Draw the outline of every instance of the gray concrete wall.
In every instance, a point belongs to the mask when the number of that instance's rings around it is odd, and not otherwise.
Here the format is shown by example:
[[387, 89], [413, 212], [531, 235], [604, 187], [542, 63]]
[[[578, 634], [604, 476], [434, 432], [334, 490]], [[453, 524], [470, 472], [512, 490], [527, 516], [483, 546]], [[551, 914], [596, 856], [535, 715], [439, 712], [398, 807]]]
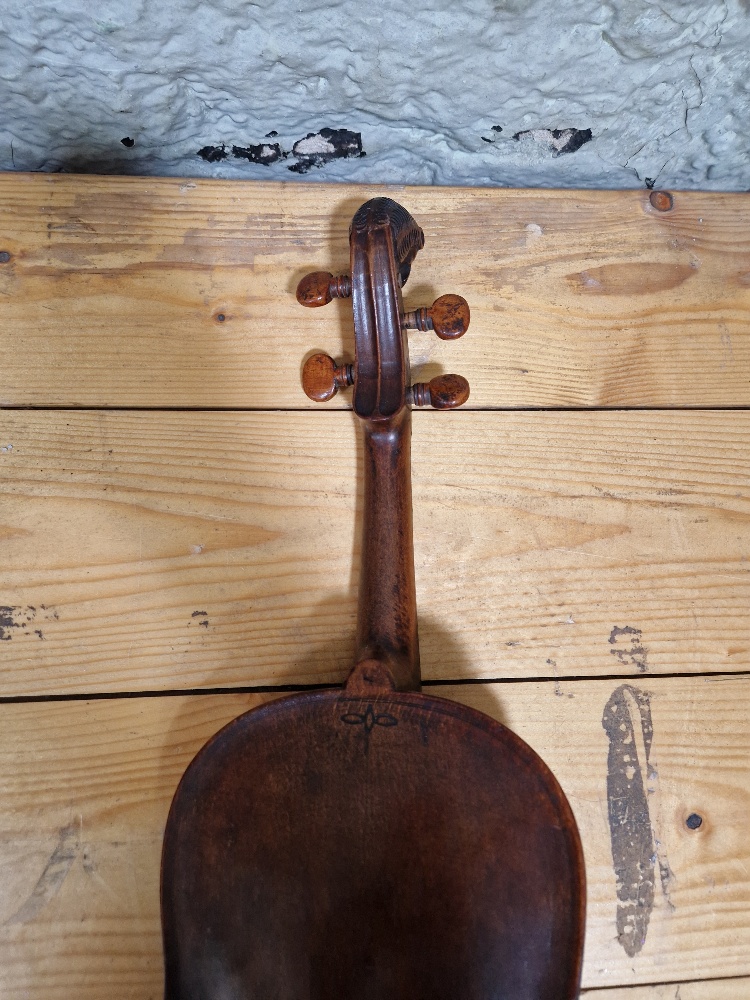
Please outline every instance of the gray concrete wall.
[[436, 184], [611, 187], [648, 186], [721, 190], [750, 190], [750, 0], [420, 0], [343, 0], [318, 4], [304, 0], [8, 0], [0, 10], [0, 169]]

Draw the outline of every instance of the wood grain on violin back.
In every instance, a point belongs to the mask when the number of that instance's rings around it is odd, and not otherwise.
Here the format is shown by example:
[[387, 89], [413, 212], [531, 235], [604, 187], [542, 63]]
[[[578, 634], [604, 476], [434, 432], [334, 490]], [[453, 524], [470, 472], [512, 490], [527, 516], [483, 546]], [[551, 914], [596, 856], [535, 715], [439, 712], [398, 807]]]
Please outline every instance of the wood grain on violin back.
[[[471, 408], [562, 406], [737, 406], [750, 404], [750, 206], [746, 195], [676, 191], [670, 212], [653, 209], [647, 191], [516, 191], [504, 189], [361, 188], [344, 185], [254, 183], [166, 178], [9, 174], [0, 176], [0, 233], [10, 261], [1, 264], [0, 404], [41, 405], [313, 408], [299, 385], [300, 362], [313, 349], [350, 363], [353, 353], [353, 331], [348, 301], [334, 301], [323, 310], [301, 311], [294, 295], [298, 280], [317, 267], [338, 275], [349, 269], [347, 235], [352, 214], [366, 196], [389, 194], [407, 206], [426, 233], [430, 253], [404, 292], [407, 311], [427, 307], [442, 292], [460, 292], [472, 306], [470, 334], [451, 344], [430, 332], [410, 334], [413, 374], [418, 382], [455, 370], [471, 379]], [[350, 400], [337, 396], [327, 407], [349, 408]]]
[[243, 997], [397, 1000], [574, 1000], [580, 982], [584, 895], [581, 848], [572, 812], [551, 772], [524, 742], [486, 715], [446, 699], [409, 692], [356, 695], [347, 690], [314, 691], [287, 697], [241, 716], [216, 735], [189, 765], [174, 797], [165, 833], [162, 884], [167, 1000], [200, 1000], [213, 995]]

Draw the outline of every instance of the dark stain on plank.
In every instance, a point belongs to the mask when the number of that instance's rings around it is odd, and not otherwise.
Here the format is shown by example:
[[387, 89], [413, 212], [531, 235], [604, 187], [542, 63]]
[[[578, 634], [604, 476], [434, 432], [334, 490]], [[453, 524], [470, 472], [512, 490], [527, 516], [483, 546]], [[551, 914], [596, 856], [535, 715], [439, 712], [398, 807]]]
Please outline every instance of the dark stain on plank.
[[616, 917], [617, 939], [629, 957], [633, 957], [643, 948], [654, 903], [657, 856], [648, 799], [643, 775], [649, 773], [653, 728], [649, 694], [629, 684], [623, 684], [614, 691], [604, 709], [602, 723], [609, 740], [607, 775], [607, 798], [612, 857], [617, 886], [617, 908]]
[[18, 635], [35, 635], [39, 640], [45, 638], [41, 629], [31, 628], [32, 624], [40, 615], [43, 621], [55, 621], [60, 619], [56, 610], [40, 604], [39, 611], [36, 606], [26, 605], [28, 606], [0, 606], [0, 641], [9, 641]]
[[209, 626], [209, 621], [208, 616], [206, 611], [195, 610], [191, 615], [191, 619], [197, 619], [197, 623], [198, 625], [207, 629]]
[[20, 630], [24, 634], [29, 634], [28, 626], [34, 619], [36, 615], [36, 608], [32, 606], [0, 606], [0, 641], [11, 641], [16, 630]]
[[80, 851], [80, 823], [73, 822], [63, 827], [59, 832], [57, 844], [31, 893], [15, 913], [6, 921], [6, 925], [25, 924], [33, 920], [57, 894], [61, 887]]
[[648, 649], [642, 644], [642, 630], [631, 626], [618, 627], [614, 626], [611, 631], [608, 642], [614, 647], [610, 650], [610, 654], [616, 657], [623, 666], [635, 666], [639, 672], [644, 673], [648, 672]]

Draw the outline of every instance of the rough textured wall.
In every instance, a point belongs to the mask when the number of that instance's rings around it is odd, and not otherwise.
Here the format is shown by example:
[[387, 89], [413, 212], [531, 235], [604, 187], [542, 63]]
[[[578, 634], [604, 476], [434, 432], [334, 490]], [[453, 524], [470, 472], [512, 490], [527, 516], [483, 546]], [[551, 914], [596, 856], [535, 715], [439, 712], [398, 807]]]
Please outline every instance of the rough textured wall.
[[735, 190], [750, 190], [750, 0], [564, 0], [403, 0], [316, 2], [281, 0], [9, 0], [0, 10], [0, 168], [261, 178], [487, 185], [621, 187], [644, 185]]

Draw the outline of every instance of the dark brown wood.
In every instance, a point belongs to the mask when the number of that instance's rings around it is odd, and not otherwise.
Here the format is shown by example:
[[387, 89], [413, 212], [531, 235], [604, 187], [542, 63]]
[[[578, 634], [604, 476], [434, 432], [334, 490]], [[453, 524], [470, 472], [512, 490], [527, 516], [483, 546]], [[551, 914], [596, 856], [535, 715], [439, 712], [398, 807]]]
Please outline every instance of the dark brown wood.
[[[401, 291], [424, 235], [408, 213], [389, 199], [374, 199], [355, 213], [350, 233], [355, 344], [353, 407], [364, 428], [364, 509], [357, 639], [353, 668], [344, 689], [295, 695], [249, 712], [226, 727], [199, 753], [182, 779], [170, 811], [163, 847], [162, 904], [167, 1000], [385, 1000], [571, 1000], [578, 994], [581, 968], [585, 898], [583, 859], [575, 820], [559, 785], [539, 757], [508, 729], [470, 708], [420, 693], [410, 478], [411, 399], [416, 395], [439, 406], [457, 405], [469, 386], [460, 376], [444, 376], [411, 389]], [[327, 392], [341, 370], [330, 359], [314, 361], [309, 379]]]
[[422, 231], [402, 206], [383, 198], [365, 203], [353, 217], [350, 233], [352, 296], [355, 330], [354, 409], [364, 426], [364, 510], [355, 663], [375, 658], [390, 670], [394, 687], [400, 690], [420, 690], [420, 678], [416, 598], [413, 557], [410, 443], [411, 421], [409, 402], [410, 373], [407, 336], [402, 324], [401, 288], [407, 282], [413, 258], [425, 242]]
[[396, 690], [419, 691], [421, 686], [417, 624], [417, 613], [413, 550], [411, 476], [411, 417], [409, 408], [405, 405], [398, 415], [386, 421], [366, 422], [364, 429], [364, 494], [363, 535], [358, 598], [358, 616], [355, 663], [374, 659], [389, 669]]
[[166, 969], [166, 1000], [446, 1000], [566, 1000], [577, 995], [582, 931], [581, 854], [573, 817], [558, 784], [539, 758], [512, 732], [478, 712], [443, 699], [407, 692], [371, 697], [330, 690], [292, 696], [248, 713], [220, 732], [189, 768], [174, 799], [165, 841], [162, 892]]
[[303, 390], [308, 397], [316, 401], [325, 401], [335, 396], [338, 391], [353, 384], [354, 378], [352, 365], [346, 364], [338, 366], [329, 355], [322, 353], [317, 353], [308, 358], [303, 366], [302, 377]]
[[468, 400], [470, 393], [470, 386], [466, 379], [459, 375], [447, 374], [433, 378], [429, 383], [415, 383], [412, 387], [412, 404], [418, 406], [430, 405], [437, 409], [449, 409], [456, 408], [462, 405]]
[[307, 275], [299, 282], [296, 292], [296, 296], [299, 303], [304, 306], [314, 308], [328, 304], [334, 298], [348, 298], [351, 294], [351, 282], [349, 276], [345, 275], [334, 276], [329, 272], [314, 272]]
[[406, 329], [433, 330], [440, 339], [447, 340], [456, 339], [464, 335], [469, 327], [470, 319], [470, 310], [467, 301], [461, 296], [454, 294], [447, 294], [438, 298], [430, 308], [421, 308], [405, 313], [403, 323]]

